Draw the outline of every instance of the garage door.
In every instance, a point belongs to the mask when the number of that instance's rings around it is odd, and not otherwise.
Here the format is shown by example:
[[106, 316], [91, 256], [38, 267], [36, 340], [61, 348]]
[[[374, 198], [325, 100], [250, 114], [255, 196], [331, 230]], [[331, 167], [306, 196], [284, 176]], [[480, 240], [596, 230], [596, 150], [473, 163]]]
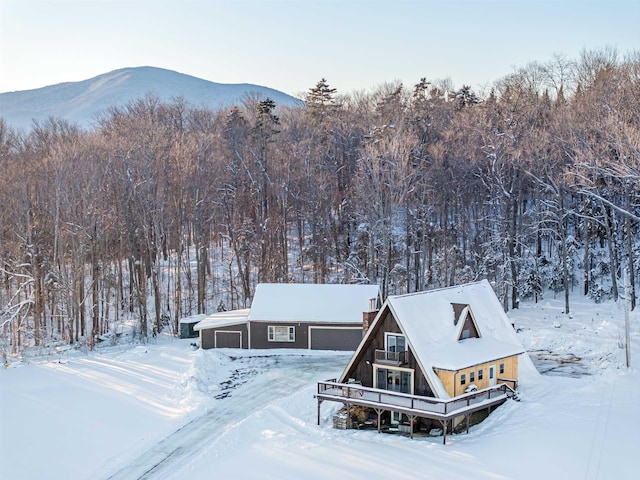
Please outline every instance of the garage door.
[[356, 350], [363, 336], [362, 327], [344, 327], [340, 328], [318, 327], [309, 327], [309, 348], [316, 350]]
[[216, 348], [242, 348], [242, 333], [238, 331], [215, 331], [215, 344]]

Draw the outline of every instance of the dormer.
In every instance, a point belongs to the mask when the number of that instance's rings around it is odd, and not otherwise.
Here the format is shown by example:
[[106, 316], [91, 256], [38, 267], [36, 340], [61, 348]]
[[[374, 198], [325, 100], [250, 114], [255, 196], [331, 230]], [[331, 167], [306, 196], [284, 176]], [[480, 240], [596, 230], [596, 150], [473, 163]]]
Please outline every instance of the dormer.
[[481, 336], [472, 312], [470, 306], [467, 304], [451, 303], [454, 313], [454, 327], [459, 325], [457, 339], [459, 341], [471, 338], [480, 338]]

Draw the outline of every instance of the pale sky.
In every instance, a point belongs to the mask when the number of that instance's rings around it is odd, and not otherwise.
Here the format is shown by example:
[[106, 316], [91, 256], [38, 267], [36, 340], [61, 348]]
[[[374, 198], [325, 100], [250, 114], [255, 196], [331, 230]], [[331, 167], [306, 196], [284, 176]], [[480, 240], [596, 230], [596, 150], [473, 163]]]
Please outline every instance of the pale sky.
[[640, 0], [386, 0], [0, 0], [0, 92], [31, 89], [68, 81], [80, 81], [120, 68], [146, 65], [170, 69], [219, 83], [251, 83], [271, 87], [299, 97], [323, 77], [341, 93], [369, 90], [386, 82], [401, 81], [411, 87], [424, 76], [429, 80], [450, 77], [457, 88], [467, 83], [477, 90], [533, 61], [547, 62], [557, 53], [576, 60], [581, 50], [614, 46], [621, 55], [640, 49]]

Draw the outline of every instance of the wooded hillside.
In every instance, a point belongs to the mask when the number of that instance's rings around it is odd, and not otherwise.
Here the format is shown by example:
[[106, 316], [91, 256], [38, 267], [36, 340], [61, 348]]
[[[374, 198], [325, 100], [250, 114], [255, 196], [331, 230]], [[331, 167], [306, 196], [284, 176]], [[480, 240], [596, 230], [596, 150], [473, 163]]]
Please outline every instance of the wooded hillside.
[[0, 120], [0, 339], [2, 350], [15, 352], [24, 346], [58, 342], [94, 345], [123, 321], [134, 320], [141, 339], [164, 328], [176, 329], [178, 317], [248, 306], [257, 282], [380, 283], [384, 296], [489, 278], [507, 309], [517, 308], [519, 300], [549, 291], [564, 295], [569, 314], [569, 290], [577, 289], [596, 300], [620, 295], [626, 270], [633, 293], [640, 250], [640, 53], [622, 56], [612, 49], [585, 52], [575, 61], [559, 55], [544, 64], [533, 63], [498, 81], [486, 92], [450, 88], [446, 82], [421, 80], [414, 85], [386, 84], [372, 92], [341, 95], [323, 79], [308, 91], [303, 108], [283, 109], [269, 99], [247, 99], [243, 106], [221, 111], [201, 110], [178, 100], [167, 105], [150, 96], [105, 113], [90, 132], [56, 120], [37, 125], [27, 134], [16, 133]]

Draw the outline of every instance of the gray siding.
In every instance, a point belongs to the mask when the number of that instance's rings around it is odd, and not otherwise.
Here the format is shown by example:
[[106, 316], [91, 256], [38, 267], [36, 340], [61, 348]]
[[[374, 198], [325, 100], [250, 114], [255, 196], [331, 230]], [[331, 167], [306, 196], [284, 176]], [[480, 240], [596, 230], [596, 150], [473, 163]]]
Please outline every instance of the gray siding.
[[[251, 331], [251, 349], [277, 349], [281, 348], [304, 349], [308, 349], [308, 324], [297, 322], [249, 322], [249, 327]], [[291, 326], [295, 327], [295, 342], [277, 342], [268, 340], [268, 328], [270, 325], [275, 326]]]
[[[353, 378], [361, 382], [363, 386], [373, 387], [373, 365], [375, 362], [375, 349], [384, 350], [384, 336], [385, 332], [396, 333], [402, 333], [390, 310], [387, 307], [383, 313], [384, 317], [377, 325], [369, 338], [369, 342], [359, 353], [352, 366], [344, 379]], [[404, 368], [410, 368], [414, 370], [414, 393], [418, 395], [433, 396], [425, 376], [420, 368], [409, 346], [408, 353], [407, 363], [401, 366]]]
[[[311, 349], [334, 350], [355, 350], [362, 339], [362, 327], [361, 323], [346, 324], [342, 323], [338, 324], [312, 324], [301, 322], [255, 322], [249, 322], [251, 333], [251, 348], [260, 349], [290, 348], [295, 349], [309, 349], [309, 338], [311, 334]], [[268, 326], [293, 326], [295, 330], [295, 342], [268, 341]], [[353, 329], [347, 329], [343, 327], [353, 327]]]
[[[248, 327], [246, 323], [222, 327], [204, 329], [200, 331], [200, 344], [202, 349], [219, 348], [237, 348], [238, 336], [229, 332], [242, 332], [242, 343], [241, 348], [249, 349], [249, 328], [251, 331], [251, 349], [278, 349], [282, 348], [301, 349], [309, 349], [309, 340], [311, 334], [311, 349], [351, 351], [356, 349], [362, 338], [362, 324], [325, 324], [319, 325], [300, 322], [250, 322]], [[293, 326], [295, 330], [295, 341], [291, 342], [268, 341], [268, 326]]]
[[246, 323], [241, 323], [243, 324], [232, 325], [221, 327], [204, 329], [200, 331], [200, 345], [202, 349], [207, 349], [216, 348], [216, 332], [228, 332], [218, 335], [217, 338], [218, 348], [237, 348], [237, 335], [231, 335], [229, 332], [241, 332], [242, 342], [241, 348], [248, 349], [248, 332]]

